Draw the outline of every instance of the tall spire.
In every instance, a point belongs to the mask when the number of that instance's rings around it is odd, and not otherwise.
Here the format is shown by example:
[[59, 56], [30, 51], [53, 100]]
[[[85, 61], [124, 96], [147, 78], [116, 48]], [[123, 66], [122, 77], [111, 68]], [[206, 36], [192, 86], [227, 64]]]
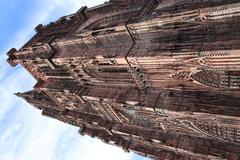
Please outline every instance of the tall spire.
[[22, 93], [19, 92], [14, 94], [15, 95], [18, 97], [19, 97], [27, 101], [31, 99], [33, 99], [34, 93], [34, 91], [32, 90], [30, 91], [29, 91]]

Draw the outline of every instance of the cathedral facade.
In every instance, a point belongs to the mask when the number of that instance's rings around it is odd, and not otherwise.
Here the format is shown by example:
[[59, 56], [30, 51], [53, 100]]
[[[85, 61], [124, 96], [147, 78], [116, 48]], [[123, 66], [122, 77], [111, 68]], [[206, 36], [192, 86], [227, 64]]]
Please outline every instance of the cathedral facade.
[[121, 147], [127, 152], [131, 151], [153, 159], [162, 160], [176, 160], [219, 159], [240, 160], [240, 4], [239, 0], [111, 0], [101, 5], [91, 8], [83, 7], [73, 14], [65, 16], [47, 25], [38, 25], [35, 29], [37, 34], [18, 50], [13, 48], [8, 53], [8, 63], [13, 66], [20, 64], [36, 79], [37, 83], [32, 91], [15, 94], [42, 111], [42, 115], [47, 116], [78, 127], [80, 134], [98, 138], [106, 143]]

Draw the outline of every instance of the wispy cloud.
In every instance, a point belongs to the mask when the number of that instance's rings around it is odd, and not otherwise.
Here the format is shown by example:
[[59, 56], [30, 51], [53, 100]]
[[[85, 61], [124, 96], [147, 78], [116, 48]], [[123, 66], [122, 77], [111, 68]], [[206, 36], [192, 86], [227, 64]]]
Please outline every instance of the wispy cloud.
[[[28, 74], [25, 72], [23, 68], [21, 68], [17, 67], [15, 71], [11, 68], [5, 68], [5, 70], [1, 68], [1, 70], [0, 70], [3, 76], [0, 76], [0, 100], [1, 104], [0, 113], [0, 121], [3, 119], [7, 112], [13, 108], [14, 107], [18, 107], [13, 105], [16, 101], [16, 97], [12, 94], [21, 91], [22, 91], [25, 89], [29, 88], [29, 85], [33, 85], [35, 84], [35, 80]], [[7, 66], [8, 64], [3, 63]]]
[[[0, 159], [7, 160], [69, 160], [93, 160], [97, 159], [112, 160], [131, 160], [134, 154], [127, 154], [120, 148], [110, 146], [105, 144], [99, 140], [93, 139], [86, 137], [81, 137], [77, 132], [77, 128], [62, 123], [58, 121], [41, 116], [40, 111], [34, 109], [29, 105], [13, 96], [12, 93], [31, 89], [35, 82], [26, 71], [20, 67], [13, 69], [8, 66], [5, 61], [6, 57], [5, 55], [1, 55], [0, 60], [0, 100], [1, 104], [0, 111]], [[58, 17], [76, 12], [81, 6], [85, 5], [92, 6], [103, 3], [106, 0], [92, 0], [88, 1], [72, 0], [31, 0], [34, 1], [36, 6], [27, 12], [28, 16], [26, 23], [22, 26], [20, 26], [16, 34], [12, 36], [12, 40], [3, 51], [4, 53], [12, 47], [19, 48], [34, 34], [33, 28], [40, 23], [47, 23], [54, 20]]]

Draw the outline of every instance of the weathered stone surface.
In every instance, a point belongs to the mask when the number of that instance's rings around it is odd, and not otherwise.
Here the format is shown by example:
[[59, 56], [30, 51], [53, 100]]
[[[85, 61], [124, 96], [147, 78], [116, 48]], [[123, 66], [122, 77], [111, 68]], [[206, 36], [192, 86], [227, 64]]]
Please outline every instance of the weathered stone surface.
[[161, 0], [111, 0], [107, 3], [91, 8], [83, 7], [77, 13], [62, 17], [57, 21], [45, 26], [40, 24], [35, 29], [37, 34], [19, 50], [13, 49], [8, 52], [9, 59], [7, 61], [13, 66], [20, 64], [38, 80], [33, 91], [15, 94], [42, 111], [43, 115], [80, 127], [79, 134], [98, 138], [109, 144], [121, 147], [127, 152], [133, 151], [144, 156], [156, 159], [227, 159], [236, 160], [240, 159], [240, 42], [240, 4], [238, 0]]

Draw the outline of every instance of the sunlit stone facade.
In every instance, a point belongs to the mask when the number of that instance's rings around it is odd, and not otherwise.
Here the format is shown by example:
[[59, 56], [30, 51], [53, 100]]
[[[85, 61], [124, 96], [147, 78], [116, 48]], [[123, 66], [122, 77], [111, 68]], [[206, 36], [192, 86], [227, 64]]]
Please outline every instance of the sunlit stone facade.
[[121, 147], [127, 152], [131, 151], [155, 159], [177, 159], [219, 159], [240, 160], [240, 4], [239, 0], [111, 0], [103, 4], [92, 8], [83, 7], [77, 13], [63, 17], [58, 20], [47, 25], [38, 25], [35, 29], [37, 34], [19, 50], [11, 49], [8, 53], [8, 62], [13, 66], [20, 64], [36, 79], [37, 83], [32, 91], [17, 94], [35, 107], [41, 110], [43, 115], [80, 127], [79, 134], [98, 138], [109, 144]]

